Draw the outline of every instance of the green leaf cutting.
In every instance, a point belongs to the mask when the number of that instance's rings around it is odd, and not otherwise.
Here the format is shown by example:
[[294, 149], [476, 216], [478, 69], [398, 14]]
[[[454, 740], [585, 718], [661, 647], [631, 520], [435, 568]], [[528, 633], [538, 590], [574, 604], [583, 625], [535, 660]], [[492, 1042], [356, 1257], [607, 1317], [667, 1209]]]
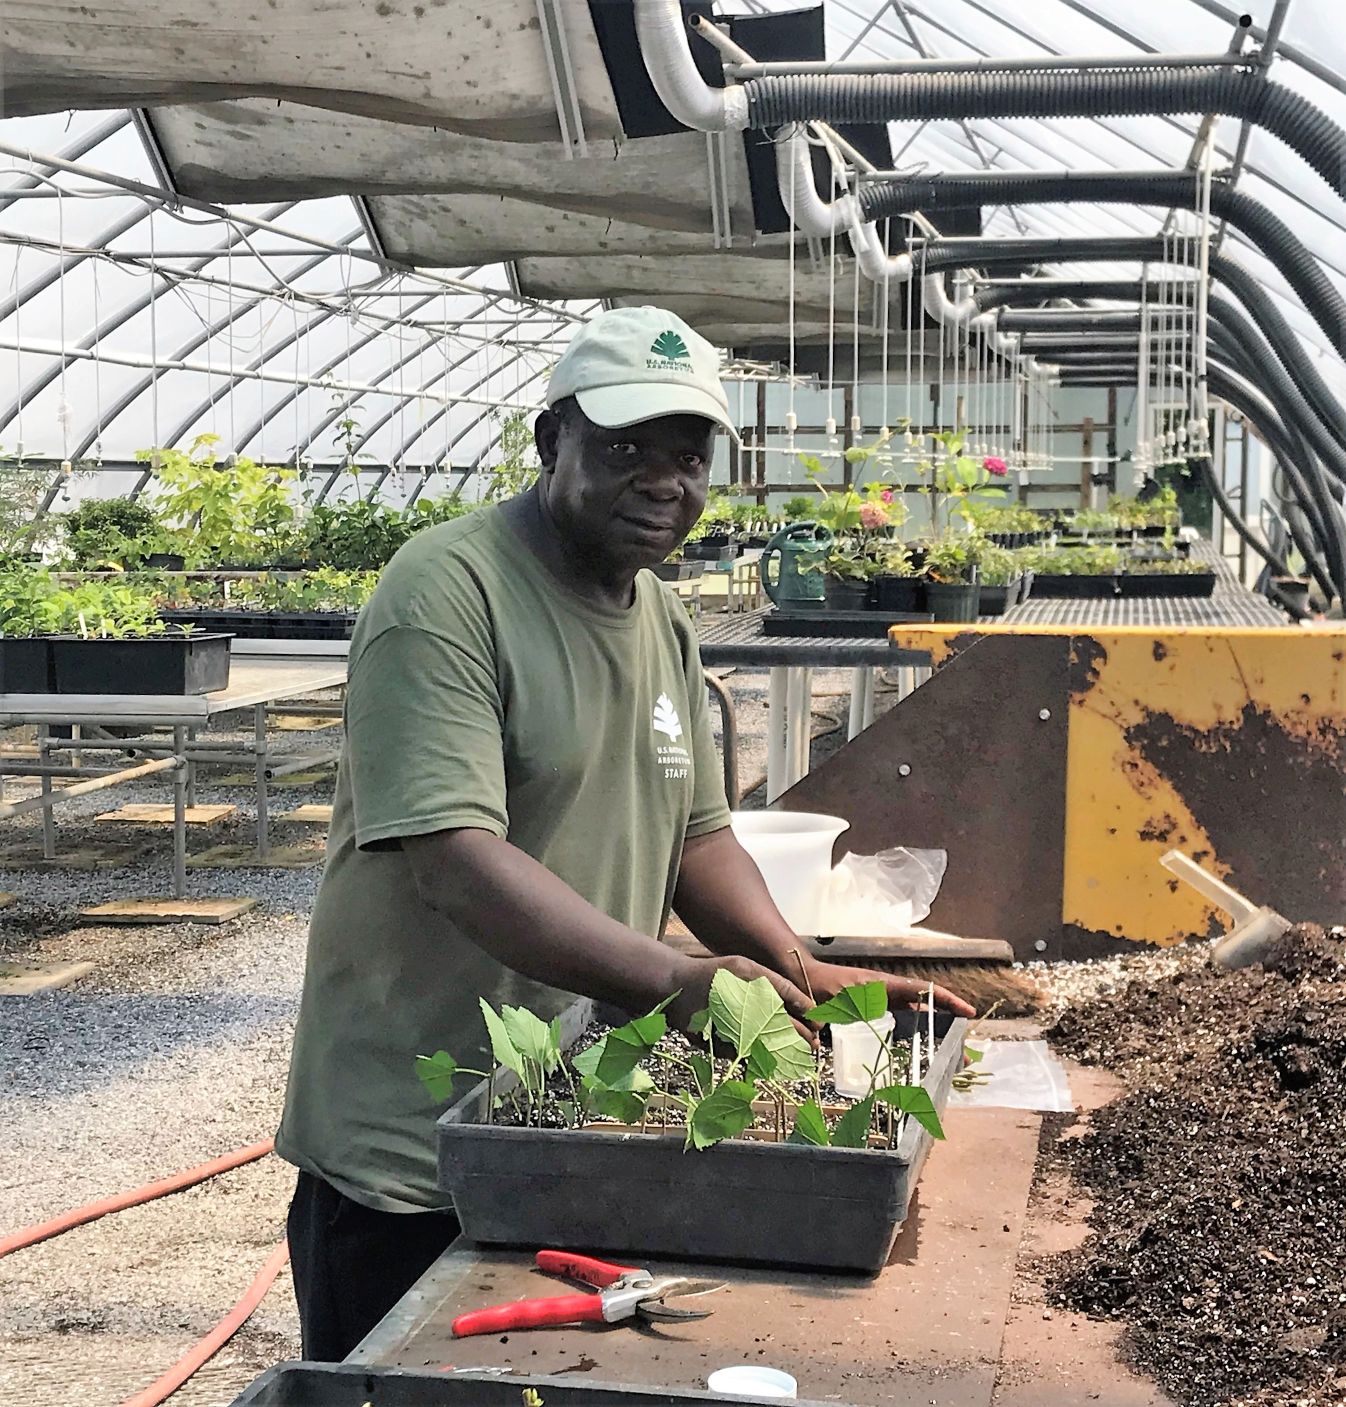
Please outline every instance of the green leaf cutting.
[[815, 1101], [811, 1100], [797, 1108], [794, 1126], [788, 1140], [790, 1144], [816, 1146], [829, 1146], [832, 1140], [822, 1110]]
[[944, 1139], [945, 1135], [936, 1109], [927, 1090], [920, 1086], [908, 1085], [897, 1085], [883, 1088], [875, 1092], [875, 1098], [898, 1108], [902, 1112], [911, 1116], [936, 1139]]
[[867, 1146], [875, 1100], [873, 1096], [869, 1096], [849, 1108], [840, 1118], [832, 1135], [832, 1145], [836, 1147], [849, 1148], [863, 1148]]
[[432, 1098], [441, 1102], [450, 1098], [454, 1079], [459, 1068], [457, 1062], [445, 1051], [439, 1050], [433, 1056], [416, 1056], [416, 1073]]
[[887, 992], [883, 980], [848, 986], [826, 1001], [815, 1006], [805, 1015], [808, 1020], [835, 1025], [845, 1025], [880, 1020], [887, 1012]]

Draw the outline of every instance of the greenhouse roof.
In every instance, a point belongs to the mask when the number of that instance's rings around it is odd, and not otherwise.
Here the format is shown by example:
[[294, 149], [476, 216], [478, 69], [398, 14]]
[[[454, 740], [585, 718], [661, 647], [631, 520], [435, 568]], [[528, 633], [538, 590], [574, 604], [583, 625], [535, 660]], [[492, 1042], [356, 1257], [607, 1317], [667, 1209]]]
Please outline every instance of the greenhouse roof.
[[[114, 9], [68, 0], [9, 0], [0, 66], [6, 81], [0, 135], [0, 257], [7, 265], [0, 307], [0, 360], [13, 359], [0, 412], [0, 446], [55, 460], [129, 461], [138, 450], [216, 433], [227, 447], [262, 459], [331, 461], [352, 452], [380, 465], [472, 467], [492, 448], [503, 415], [538, 406], [547, 370], [577, 322], [604, 302], [660, 302], [740, 352], [785, 342], [791, 307], [797, 337], [819, 339], [861, 303], [860, 289], [772, 221], [759, 161], [766, 136], [688, 132], [658, 106], [631, 45], [630, 5], [609, 0], [496, 0], [488, 7], [332, 0], [319, 7], [215, 1], [207, 26], [193, 0], [128, 0]], [[714, 9], [754, 58], [814, 53], [831, 61], [1222, 54], [1236, 41], [1262, 50], [1273, 76], [1346, 127], [1346, 39], [1327, 0], [1256, 0], [1250, 29], [1220, 0], [1140, 6], [1120, 0], [1047, 0], [999, 8], [981, 0], [833, 0], [802, 14], [796, 4], [722, 0]], [[889, 123], [883, 163], [916, 173], [1175, 170], [1194, 166], [1203, 122], [1198, 115]], [[1215, 162], [1295, 230], [1339, 290], [1346, 290], [1346, 206], [1305, 162], [1269, 133], [1226, 116], [1213, 123]], [[1163, 207], [1074, 203], [987, 207], [957, 230], [1000, 237], [1153, 235], [1174, 226]], [[1219, 240], [1258, 277], [1337, 391], [1346, 391], [1346, 367], [1280, 272], [1232, 225]], [[700, 71], [720, 83], [720, 56], [692, 38]], [[1072, 276], [1123, 277], [1124, 267], [1072, 264]]]

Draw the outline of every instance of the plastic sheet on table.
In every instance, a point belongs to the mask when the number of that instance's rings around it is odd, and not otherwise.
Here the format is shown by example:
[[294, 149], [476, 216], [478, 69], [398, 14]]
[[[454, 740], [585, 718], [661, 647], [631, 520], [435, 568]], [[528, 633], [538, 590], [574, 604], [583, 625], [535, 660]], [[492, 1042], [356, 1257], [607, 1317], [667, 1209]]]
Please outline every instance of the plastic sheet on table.
[[952, 1090], [949, 1099], [950, 1108], [1007, 1108], [1060, 1113], [1074, 1112], [1074, 1105], [1065, 1068], [1051, 1052], [1045, 1041], [973, 1041], [966, 1042], [969, 1048], [981, 1050], [984, 1057], [968, 1069], [990, 1077], [965, 1091]]

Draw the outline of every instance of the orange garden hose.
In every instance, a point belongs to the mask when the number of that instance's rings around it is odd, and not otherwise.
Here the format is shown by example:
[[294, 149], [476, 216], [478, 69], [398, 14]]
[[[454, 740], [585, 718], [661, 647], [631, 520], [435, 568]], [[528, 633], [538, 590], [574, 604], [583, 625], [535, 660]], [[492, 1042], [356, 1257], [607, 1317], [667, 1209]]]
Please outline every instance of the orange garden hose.
[[283, 1241], [276, 1246], [249, 1287], [225, 1317], [203, 1338], [150, 1386], [125, 1399], [119, 1407], [157, 1407], [175, 1392], [227, 1342], [255, 1310], [288, 1259], [288, 1243]]
[[51, 1219], [0, 1238], [0, 1258], [24, 1247], [35, 1244], [108, 1214], [167, 1195], [266, 1156], [273, 1148], [273, 1140], [268, 1139], [132, 1190], [76, 1207]]
[[[141, 1187], [79, 1206], [48, 1220], [0, 1238], [0, 1258], [112, 1213], [162, 1197], [262, 1158], [273, 1151], [273, 1139], [245, 1147]], [[257, 1307], [288, 1259], [288, 1243], [283, 1240], [272, 1252], [244, 1294], [218, 1324], [154, 1383], [124, 1401], [120, 1407], [156, 1407], [173, 1394], [238, 1331]]]

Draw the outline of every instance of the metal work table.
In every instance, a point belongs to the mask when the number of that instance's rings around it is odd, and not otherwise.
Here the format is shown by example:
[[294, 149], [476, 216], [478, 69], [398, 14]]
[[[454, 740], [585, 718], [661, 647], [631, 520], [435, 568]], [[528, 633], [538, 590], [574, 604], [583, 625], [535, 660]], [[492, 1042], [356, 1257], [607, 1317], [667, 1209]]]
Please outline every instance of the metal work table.
[[[351, 1363], [513, 1372], [521, 1376], [584, 1374], [574, 1379], [672, 1390], [703, 1389], [710, 1371], [747, 1360], [780, 1368], [798, 1378], [800, 1398], [867, 1407], [910, 1407], [936, 1400], [951, 1407], [991, 1407], [996, 1389], [1041, 1116], [1006, 1110], [952, 1111], [947, 1115], [948, 1141], [934, 1147], [889, 1264], [877, 1279], [696, 1265], [685, 1273], [726, 1282], [708, 1319], [676, 1326], [578, 1326], [454, 1340], [450, 1321], [466, 1309], [569, 1288], [532, 1270], [531, 1255], [455, 1242], [346, 1361]], [[616, 1258], [630, 1264], [644, 1263], [637, 1250]], [[639, 1246], [640, 1227], [630, 1228], [633, 1246]], [[656, 1274], [679, 1268], [650, 1264]]]
[[1286, 626], [1288, 616], [1269, 600], [1245, 588], [1225, 561], [1209, 542], [1199, 541], [1192, 546], [1192, 558], [1216, 573], [1215, 589], [1209, 598], [1168, 598], [1102, 599], [1080, 600], [1033, 598], [998, 618], [1009, 624], [1170, 627], [1237, 627]]
[[[345, 684], [347, 672], [346, 658], [234, 657], [227, 689], [203, 695], [130, 695], [0, 694], [0, 726], [35, 724], [38, 729], [38, 766], [26, 767], [0, 759], [0, 775], [41, 777], [41, 796], [0, 807], [0, 818], [40, 807], [43, 812], [45, 857], [56, 858], [53, 806], [65, 796], [75, 796], [160, 772], [171, 774], [174, 790], [174, 898], [186, 894], [186, 808], [194, 803], [196, 765], [203, 761], [240, 763], [252, 767], [256, 778], [258, 851], [264, 856], [268, 847], [268, 780], [335, 759], [336, 752], [279, 758], [267, 750], [268, 708], [283, 699], [296, 699]], [[197, 731], [218, 715], [246, 709], [254, 711], [254, 740], [251, 746], [232, 750], [197, 738]], [[92, 780], [81, 784], [79, 760], [85, 753], [128, 753], [157, 760], [104, 774], [88, 769]], [[75, 786], [53, 791], [53, 776], [75, 777]], [[73, 765], [52, 767], [50, 759], [55, 753], [70, 753]], [[53, 725], [70, 725], [73, 736], [69, 739], [50, 736]], [[144, 736], [111, 735], [107, 730], [144, 729]], [[171, 730], [171, 740], [155, 734], [157, 730]]]
[[769, 671], [767, 802], [771, 802], [808, 772], [813, 669], [849, 668], [853, 670], [848, 738], [853, 738], [873, 721], [875, 669], [898, 666], [924, 669], [927, 657], [892, 646], [885, 638], [771, 637], [763, 635], [762, 622], [771, 607], [703, 622], [700, 634], [700, 658], [707, 669], [734, 667]]

